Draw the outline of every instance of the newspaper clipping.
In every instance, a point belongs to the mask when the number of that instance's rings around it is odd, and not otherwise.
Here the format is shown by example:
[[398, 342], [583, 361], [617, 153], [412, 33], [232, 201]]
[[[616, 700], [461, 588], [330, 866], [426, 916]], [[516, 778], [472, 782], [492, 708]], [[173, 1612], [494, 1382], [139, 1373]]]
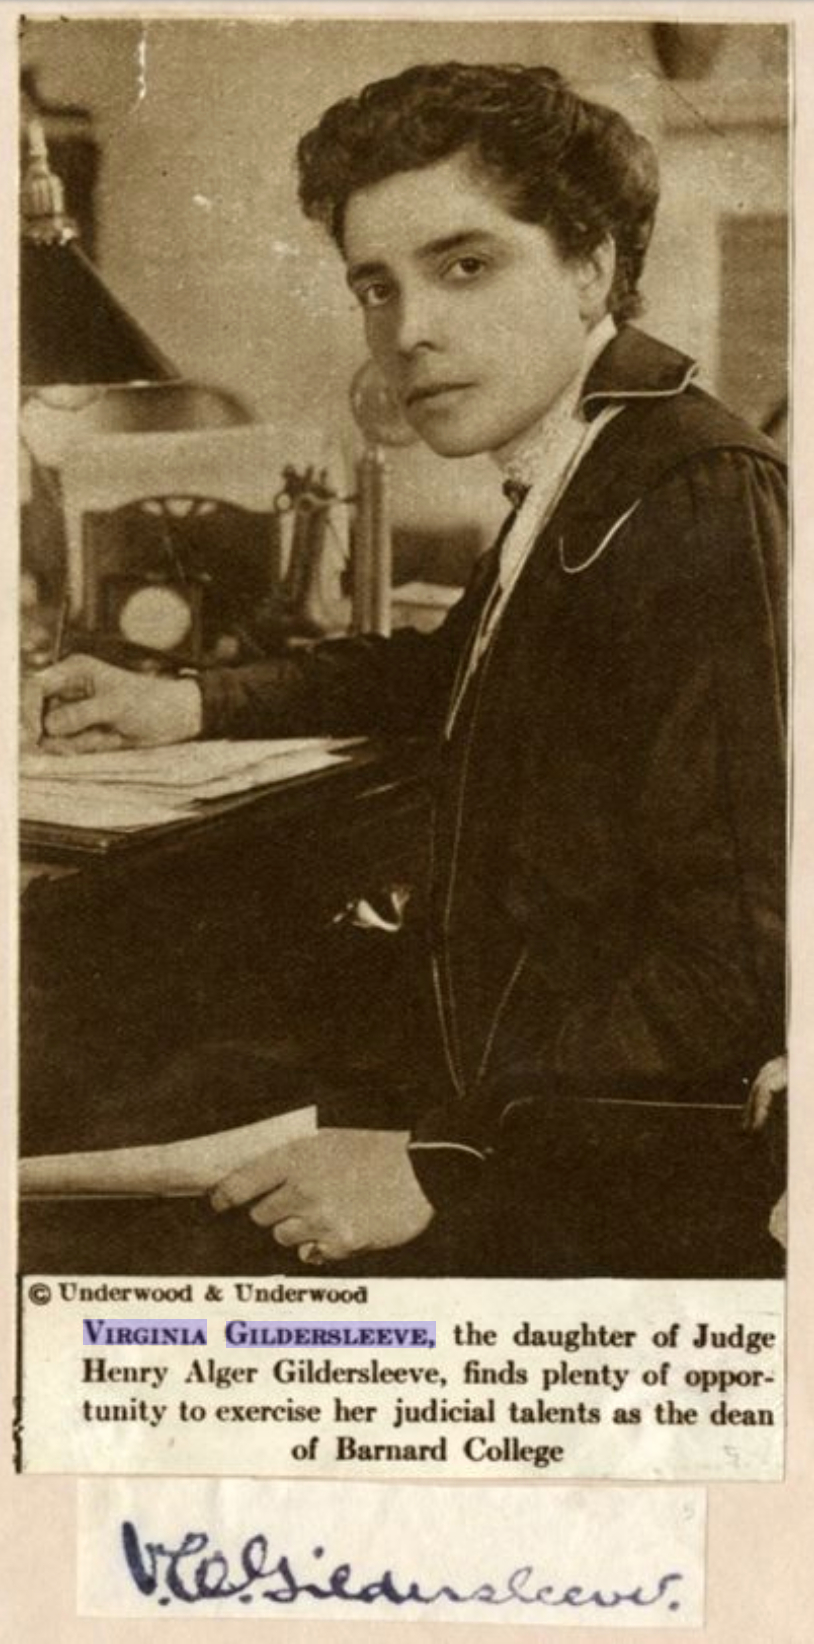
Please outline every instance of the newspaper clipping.
[[[82, 1547], [122, 1523], [115, 1593], [87, 1551], [83, 1612], [168, 1615], [191, 1601], [232, 1616], [262, 1596], [318, 1615], [329, 1595], [360, 1616], [389, 1607], [468, 1619], [701, 1626], [703, 1481], [783, 1478], [786, 1203], [786, 468], [791, 27], [773, 18], [558, 16], [555, 9], [356, 12], [299, 7], [195, 15], [144, 8], [20, 18], [21, 891], [17, 1470], [27, 1474], [129, 1475], [84, 1484]], [[606, 1491], [606, 1529], [553, 1574], [484, 1560], [478, 1485], [559, 1483], [563, 1525], [584, 1480], [652, 1481], [644, 1492]], [[319, 1479], [354, 1485], [353, 1548], [320, 1588], [312, 1537], [300, 1581], [249, 1540], [258, 1474], [307, 1505]], [[422, 1483], [460, 1487], [473, 1529], [470, 1561], [399, 1587], [376, 1493], [395, 1480], [420, 1544]], [[184, 1528], [185, 1492], [221, 1482], [239, 1533], [232, 1561]], [[639, 1565], [617, 1554], [637, 1511]], [[146, 1551], [147, 1500], [166, 1514]]]

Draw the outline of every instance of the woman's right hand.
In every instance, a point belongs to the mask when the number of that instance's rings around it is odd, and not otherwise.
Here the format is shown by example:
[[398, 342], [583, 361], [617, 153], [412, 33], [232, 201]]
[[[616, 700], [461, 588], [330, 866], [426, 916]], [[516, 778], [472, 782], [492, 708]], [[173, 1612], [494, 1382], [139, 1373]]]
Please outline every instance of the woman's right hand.
[[53, 754], [105, 751], [131, 746], [147, 746], [181, 742], [197, 738], [202, 728], [201, 694], [194, 679], [139, 674], [112, 666], [98, 659], [76, 653], [27, 678], [23, 687], [23, 724], [27, 742]]

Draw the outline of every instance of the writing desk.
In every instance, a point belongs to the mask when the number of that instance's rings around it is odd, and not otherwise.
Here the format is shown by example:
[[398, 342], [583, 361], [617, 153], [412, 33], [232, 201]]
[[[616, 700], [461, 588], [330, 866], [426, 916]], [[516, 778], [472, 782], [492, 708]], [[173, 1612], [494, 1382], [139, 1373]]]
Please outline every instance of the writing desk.
[[[328, 1017], [338, 1002], [321, 996], [326, 974], [322, 958], [336, 940], [336, 917], [349, 902], [394, 882], [419, 884], [425, 875], [428, 745], [414, 740], [386, 745], [366, 742], [335, 766], [213, 803], [199, 816], [128, 834], [93, 833], [28, 823], [23, 828], [23, 888], [21, 926], [21, 1127], [23, 1152], [60, 1151], [87, 1145], [118, 1145], [117, 1093], [152, 1078], [181, 1048], [213, 1039], [267, 1041]], [[104, 1142], [86, 1140], [98, 1110], [105, 1109]], [[346, 1000], [337, 1012], [351, 1034]]]
[[20, 827], [22, 865], [37, 871], [47, 862], [75, 865], [100, 857], [132, 856], [175, 844], [186, 850], [200, 837], [218, 828], [238, 810], [248, 808], [280, 818], [311, 807], [323, 788], [334, 798], [340, 797], [339, 777], [345, 778], [344, 786], [357, 789], [357, 799], [369, 793], [371, 777], [376, 791], [401, 789], [413, 781], [426, 757], [426, 743], [413, 737], [393, 744], [366, 738], [348, 749], [344, 757], [319, 770], [287, 778], [203, 804], [193, 816], [181, 816], [165, 823], [126, 830], [67, 827], [55, 823], [23, 820]]
[[[190, 1049], [202, 1051], [222, 1120], [205, 1111], [204, 1131], [261, 1116], [237, 1110], [224, 1073], [242, 1044], [301, 1044], [307, 1066], [347, 1070], [361, 1054], [389, 1073], [367, 1083], [392, 1103], [395, 1075], [408, 1084], [422, 1052], [420, 1003], [408, 991], [410, 939], [337, 925], [336, 916], [350, 902], [395, 881], [420, 886], [426, 875], [429, 750], [415, 742], [360, 747], [346, 763], [220, 803], [202, 816], [125, 837], [60, 838], [26, 826], [23, 856], [30, 876], [23, 898], [21, 1151], [53, 1152], [167, 1139], [178, 1105], [162, 1091], [163, 1108], [148, 1103], [158, 1075]], [[585, 1108], [563, 1125], [559, 1108], [542, 1104], [522, 1115], [502, 1190], [520, 1231], [492, 1239], [477, 1195], [446, 1227], [436, 1250], [433, 1230], [402, 1251], [360, 1256], [346, 1271], [432, 1274], [441, 1249], [446, 1270], [471, 1275], [507, 1270], [516, 1275], [775, 1276], [783, 1255], [764, 1230], [781, 1185], [784, 1142], [768, 1132], [757, 1145], [740, 1130], [738, 1110], [709, 1124], [702, 1110]], [[204, 1200], [28, 1202], [21, 1209], [20, 1265], [24, 1272], [175, 1273], [302, 1272], [294, 1253], [280, 1249], [240, 1211], [222, 1222]], [[199, 1078], [193, 1087], [196, 1117], [208, 1097]], [[146, 1110], [156, 1131], [133, 1135]], [[263, 1071], [258, 1096], [267, 1103]]]

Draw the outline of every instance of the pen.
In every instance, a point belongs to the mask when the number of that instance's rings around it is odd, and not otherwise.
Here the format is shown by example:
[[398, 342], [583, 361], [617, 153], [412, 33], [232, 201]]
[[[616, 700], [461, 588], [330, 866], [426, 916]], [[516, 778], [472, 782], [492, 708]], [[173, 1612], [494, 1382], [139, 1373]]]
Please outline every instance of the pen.
[[[46, 735], [44, 722], [48, 698], [38, 690], [34, 695], [34, 687], [32, 683], [31, 689], [32, 695], [27, 697], [25, 687], [23, 695], [23, 716], [29, 735], [37, 746], [41, 745]], [[52, 666], [60, 661], [62, 657], [70, 603], [67, 589], [61, 599], [54, 630], [48, 666]]]
[[61, 660], [69, 609], [69, 596], [67, 590], [63, 595], [60, 605], [52, 644], [51, 665]]
[[211, 1186], [205, 1188], [181, 1188], [169, 1190], [160, 1189], [146, 1190], [131, 1190], [124, 1188], [117, 1190], [88, 1190], [75, 1192], [69, 1189], [60, 1189], [53, 1191], [28, 1192], [21, 1189], [19, 1196], [21, 1201], [32, 1202], [120, 1200], [161, 1201], [172, 1199], [205, 1198], [212, 1190]]

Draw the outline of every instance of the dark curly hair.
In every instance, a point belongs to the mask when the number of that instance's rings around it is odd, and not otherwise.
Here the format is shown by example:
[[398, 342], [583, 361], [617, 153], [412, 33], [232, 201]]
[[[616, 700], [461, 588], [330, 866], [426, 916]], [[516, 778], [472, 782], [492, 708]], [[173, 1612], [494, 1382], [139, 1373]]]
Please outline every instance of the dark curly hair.
[[632, 318], [642, 307], [637, 288], [651, 234], [658, 197], [658, 169], [652, 146], [615, 110], [580, 98], [554, 68], [507, 65], [466, 65], [454, 62], [416, 65], [394, 77], [368, 84], [359, 95], [334, 104], [297, 145], [301, 203], [306, 216], [323, 223], [341, 249], [345, 209], [350, 195], [397, 172], [427, 167], [461, 150], [468, 150], [505, 191], [509, 208], [518, 219], [546, 227], [563, 257], [589, 255], [608, 234], [616, 244], [616, 271], [608, 305], [617, 321]]

